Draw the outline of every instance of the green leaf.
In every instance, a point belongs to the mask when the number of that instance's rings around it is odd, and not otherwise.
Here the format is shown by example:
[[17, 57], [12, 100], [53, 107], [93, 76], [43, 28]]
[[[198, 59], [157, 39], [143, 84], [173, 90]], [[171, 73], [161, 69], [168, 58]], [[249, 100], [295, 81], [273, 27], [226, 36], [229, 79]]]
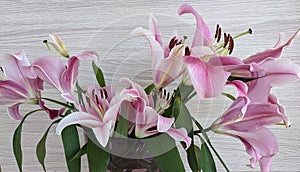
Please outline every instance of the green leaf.
[[83, 91], [78, 82], [77, 80], [76, 84], [77, 92], [78, 96], [79, 104], [83, 104], [81, 105], [86, 106], [84, 105], [83, 96], [82, 95]]
[[203, 171], [204, 172], [215, 172], [217, 171], [216, 168], [214, 160], [210, 151], [206, 143], [202, 143], [201, 147], [200, 156], [200, 164]]
[[96, 65], [94, 61], [92, 63], [93, 70], [96, 77], [98, 83], [100, 87], [104, 87], [106, 86], [104, 76], [102, 70]]
[[[197, 156], [195, 150], [195, 146], [197, 145], [194, 145], [194, 139], [192, 139], [192, 140], [190, 147], [186, 150], [187, 154], [187, 157], [189, 165], [193, 172], [197, 172], [201, 170], [201, 168], [200, 168], [197, 160]], [[193, 132], [191, 132], [191, 136], [192, 134], [193, 136]], [[191, 138], [192, 138], [194, 137], [192, 136]]]
[[80, 149], [80, 145], [79, 138], [77, 130], [76, 125], [73, 125], [66, 127], [62, 132], [61, 136], [62, 138], [64, 148], [65, 156], [68, 168], [68, 171], [73, 172], [80, 172], [81, 168], [81, 158], [71, 161], [72, 157], [74, 157], [76, 154]]
[[201, 169], [200, 156], [201, 151], [200, 148], [196, 145], [194, 145], [194, 152], [196, 157], [194, 158], [196, 158], [199, 171], [201, 171], [202, 167]]
[[151, 92], [152, 92], [155, 87], [156, 86], [152, 83], [153, 84], [148, 85], [144, 90], [148, 96]]
[[177, 94], [179, 89], [180, 93], [180, 95], [181, 101], [185, 102], [185, 99], [193, 92], [194, 88], [193, 86], [185, 85], [185, 84], [181, 82], [178, 87], [176, 91]]
[[183, 172], [185, 171], [184, 166], [182, 162], [181, 157], [179, 153], [174, 140], [170, 136], [165, 133], [164, 133], [154, 137], [141, 140], [145, 143], [145, 145], [149, 152], [153, 157], [156, 162], [156, 163], [160, 168], [162, 171], [169, 172]]
[[175, 122], [176, 129], [177, 128], [179, 128], [184, 127], [187, 131], [188, 133], [193, 130], [193, 125], [191, 115], [189, 111], [184, 103], [181, 103], [180, 112], [178, 117]]
[[46, 172], [46, 170], [44, 162], [46, 154], [46, 145], [45, 147], [47, 137], [51, 127], [52, 127], [53, 124], [57, 123], [62, 119], [59, 119], [55, 121], [50, 124], [50, 125], [41, 139], [38, 143], [36, 149], [36, 155], [40, 164], [42, 165], [44, 171]]
[[97, 145], [92, 141], [89, 138], [87, 145], [87, 153], [88, 161], [90, 169], [91, 172], [106, 172], [109, 162], [110, 158], [110, 154]]
[[119, 118], [116, 129], [116, 132], [115, 133], [119, 134], [119, 135], [127, 137], [128, 133], [128, 121], [125, 119], [129, 119], [125, 116], [127, 116], [126, 111], [126, 109], [122, 108], [121, 115]]
[[37, 110], [32, 111], [26, 114], [21, 121], [18, 126], [15, 130], [13, 136], [13, 152], [20, 172], [22, 172], [22, 159], [23, 161], [22, 155], [21, 138], [23, 124], [25, 120], [29, 115], [38, 111], [42, 111], [41, 109], [37, 109]]
[[81, 157], [86, 154], [87, 154], [87, 144], [88, 143], [84, 144], [82, 148], [72, 157], [70, 161], [72, 161]]

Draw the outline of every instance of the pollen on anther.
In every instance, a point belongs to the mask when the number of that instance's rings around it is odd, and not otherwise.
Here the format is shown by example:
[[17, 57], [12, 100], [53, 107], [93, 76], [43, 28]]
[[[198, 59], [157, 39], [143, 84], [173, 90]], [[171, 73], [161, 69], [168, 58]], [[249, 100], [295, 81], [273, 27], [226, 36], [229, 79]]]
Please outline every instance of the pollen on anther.
[[219, 27], [218, 32], [217, 42], [219, 42], [221, 38], [221, 36], [222, 30], [221, 32], [221, 27]]
[[217, 24], [214, 38], [216, 39], [218, 36], [219, 24]]

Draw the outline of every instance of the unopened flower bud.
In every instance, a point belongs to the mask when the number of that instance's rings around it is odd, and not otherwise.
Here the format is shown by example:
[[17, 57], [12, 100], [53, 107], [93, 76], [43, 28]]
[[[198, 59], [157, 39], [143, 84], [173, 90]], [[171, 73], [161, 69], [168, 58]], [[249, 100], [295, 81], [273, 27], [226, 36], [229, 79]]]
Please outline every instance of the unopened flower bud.
[[49, 34], [49, 41], [46, 42], [53, 47], [58, 53], [64, 57], [68, 58], [69, 56], [68, 50], [66, 49], [65, 45], [59, 36], [58, 36], [54, 34]]

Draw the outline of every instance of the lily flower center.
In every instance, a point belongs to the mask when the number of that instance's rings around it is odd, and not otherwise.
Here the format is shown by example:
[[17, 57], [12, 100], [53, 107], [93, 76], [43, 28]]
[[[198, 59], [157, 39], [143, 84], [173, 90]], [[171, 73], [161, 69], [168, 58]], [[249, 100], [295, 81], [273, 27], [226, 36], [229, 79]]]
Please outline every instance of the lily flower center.
[[153, 107], [157, 113], [161, 115], [162, 113], [163, 115], [164, 110], [165, 110], [171, 105], [173, 98], [171, 97], [174, 97], [170, 94], [171, 93], [165, 90], [167, 89], [162, 89], [160, 90], [159, 90], [152, 92], [152, 95], [154, 103], [154, 107]]
[[[217, 25], [214, 37], [211, 41], [209, 45], [210, 48], [211, 46], [214, 53], [221, 55], [229, 55], [233, 52], [234, 46], [234, 40], [238, 38], [239, 37], [249, 34], [252, 34], [252, 29], [250, 28], [246, 31], [233, 37], [232, 35], [224, 32], [222, 35], [222, 30], [218, 23]], [[222, 36], [223, 34], [223, 41], [221, 41]]]
[[106, 90], [105, 89], [101, 89], [99, 90], [100, 94], [95, 93], [96, 90], [94, 88], [92, 91], [91, 98], [87, 93], [86, 96], [86, 102], [87, 102], [89, 107], [93, 108], [99, 115], [101, 118], [102, 120], [108, 108], [108, 102], [107, 97], [108, 99], [108, 94]]

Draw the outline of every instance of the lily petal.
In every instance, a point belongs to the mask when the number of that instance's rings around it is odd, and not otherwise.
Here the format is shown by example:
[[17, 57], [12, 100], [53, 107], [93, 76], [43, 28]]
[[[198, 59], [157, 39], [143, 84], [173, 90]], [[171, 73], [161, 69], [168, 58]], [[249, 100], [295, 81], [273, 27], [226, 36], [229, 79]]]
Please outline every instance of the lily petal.
[[183, 4], [183, 5], [179, 7], [178, 11], [178, 15], [183, 15], [181, 14], [189, 13], [193, 14], [196, 20], [196, 28], [192, 45], [192, 47], [203, 46], [201, 45], [208, 46], [212, 37], [212, 34], [210, 30], [206, 24], [205, 23], [202, 17], [198, 14], [196, 10], [194, 10], [191, 6], [187, 4]]
[[155, 65], [157, 64], [159, 60], [164, 59], [164, 51], [160, 43], [155, 40], [155, 36], [150, 31], [145, 29], [141, 27], [139, 27], [135, 29], [131, 32], [131, 35], [143, 35], [149, 42], [151, 49], [152, 64], [152, 68], [155, 69]]
[[172, 118], [167, 118], [160, 115], [158, 115], [158, 117], [157, 128], [158, 132], [165, 132], [170, 129], [175, 120], [172, 116]]
[[61, 76], [65, 69], [64, 65], [57, 59], [55, 57], [47, 56], [45, 57], [41, 57], [35, 60], [32, 65], [35, 71], [39, 78], [48, 83], [56, 88], [61, 92], [64, 92], [60, 82]]
[[91, 114], [84, 112], [74, 112], [70, 114], [62, 119], [58, 124], [56, 129], [56, 133], [59, 135], [61, 134], [62, 130], [66, 127], [74, 124], [78, 124], [91, 128], [95, 128], [100, 126], [101, 125], [101, 121], [95, 116]]
[[189, 56], [185, 56], [184, 61], [187, 65], [188, 70], [190, 75], [191, 81], [194, 87], [201, 99], [207, 98], [216, 97], [220, 95], [230, 74], [229, 72], [225, 72], [222, 68], [213, 66], [197, 58]]
[[79, 66], [79, 59], [76, 57], [74, 56], [69, 59], [68, 60], [67, 64], [66, 69], [61, 75], [61, 77], [60, 84], [64, 91], [64, 92], [71, 93], [73, 92], [73, 88], [72, 88], [75, 83], [77, 79]]
[[294, 63], [289, 59], [278, 59], [276, 60], [272, 59], [268, 59], [263, 62], [260, 65], [264, 70], [268, 76], [266, 76], [270, 79], [272, 87], [273, 86], [281, 86], [287, 84], [292, 83], [298, 80], [299, 79], [300, 69], [298, 65]]
[[10, 107], [8, 107], [7, 112], [8, 110], [8, 114], [12, 119], [17, 120], [21, 120], [23, 119], [23, 115], [21, 115], [19, 109], [20, 103], [19, 103], [17, 104], [16, 104]]
[[98, 141], [101, 145], [101, 146], [106, 147], [107, 143], [108, 143], [110, 134], [112, 129], [113, 129], [113, 121], [110, 121], [104, 125], [98, 126], [100, 127], [92, 128], [92, 129], [95, 136]]
[[243, 60], [245, 64], [254, 63], [259, 63], [263, 61], [268, 58], [276, 58], [280, 57], [283, 51], [287, 46], [291, 45], [294, 40], [298, 37], [300, 30], [299, 28], [296, 33], [284, 44], [280, 46], [276, 45], [274, 46], [277, 48], [268, 49], [262, 52], [257, 53]]
[[191, 138], [189, 137], [188, 136], [187, 132], [185, 128], [173, 129], [175, 128], [170, 128], [166, 133], [171, 136], [174, 140], [178, 141], [182, 141], [186, 143], [186, 149], [190, 147], [191, 143]]
[[155, 38], [156, 41], [162, 46], [163, 46], [162, 41], [159, 30], [157, 25], [157, 21], [153, 14], [150, 13], [149, 20], [149, 30], [154, 34]]

